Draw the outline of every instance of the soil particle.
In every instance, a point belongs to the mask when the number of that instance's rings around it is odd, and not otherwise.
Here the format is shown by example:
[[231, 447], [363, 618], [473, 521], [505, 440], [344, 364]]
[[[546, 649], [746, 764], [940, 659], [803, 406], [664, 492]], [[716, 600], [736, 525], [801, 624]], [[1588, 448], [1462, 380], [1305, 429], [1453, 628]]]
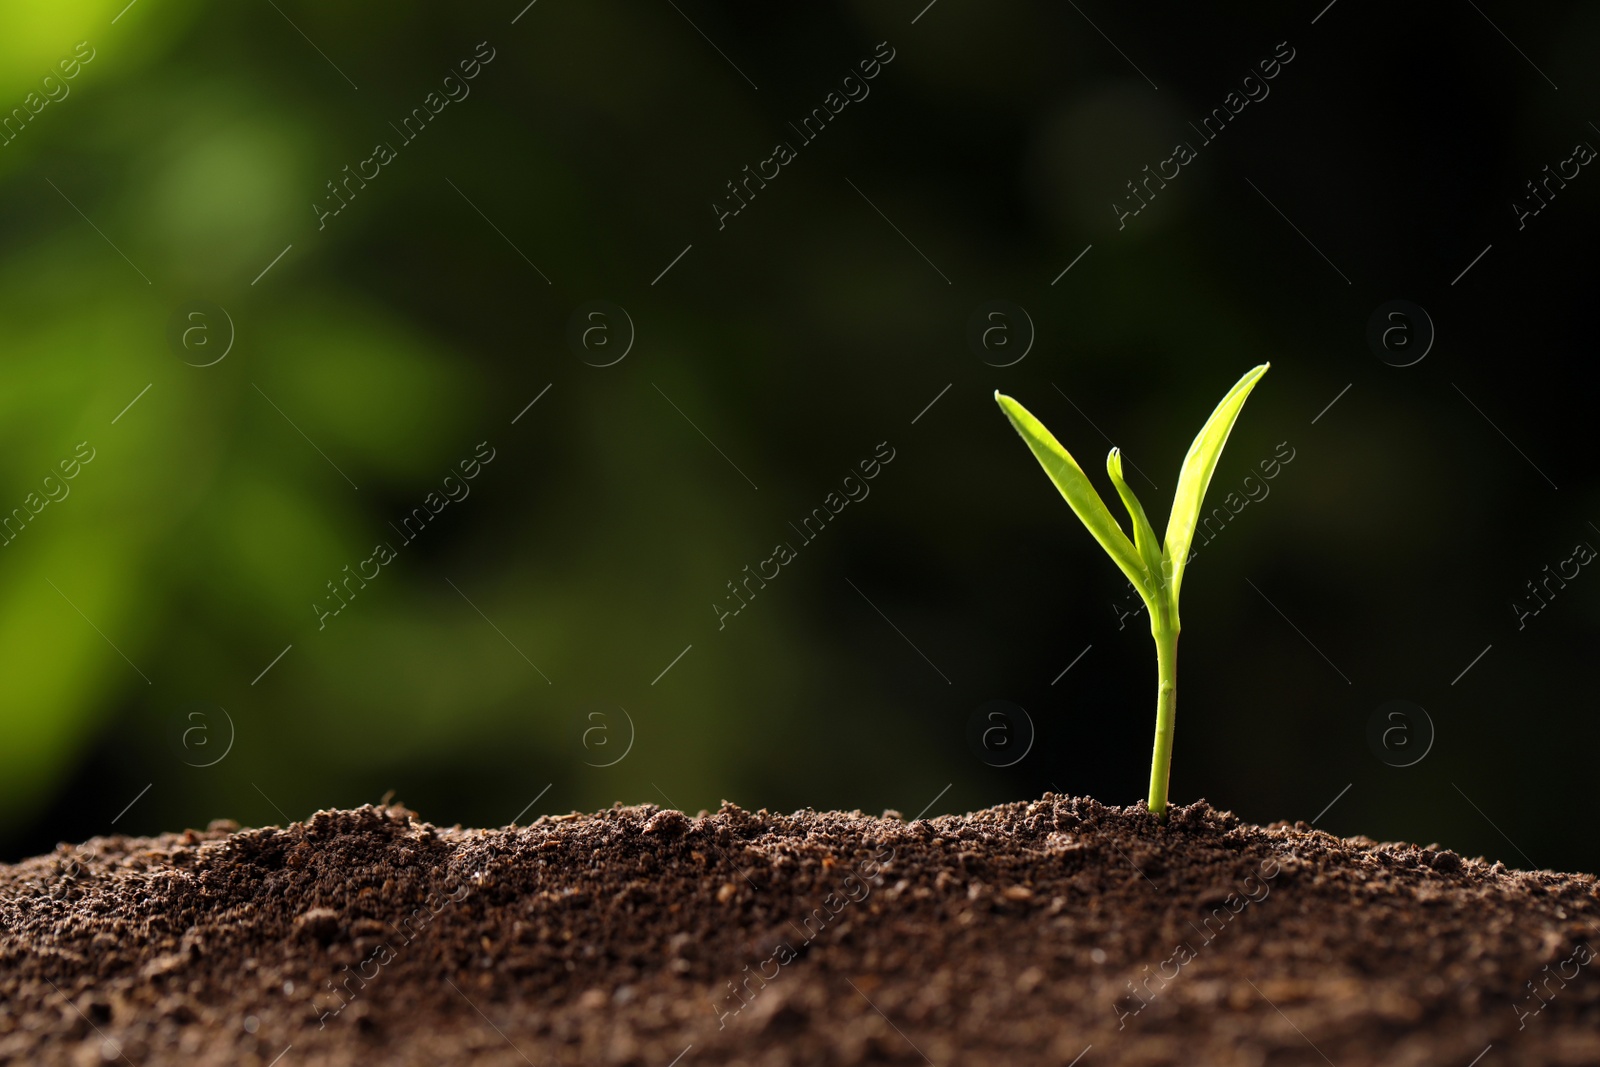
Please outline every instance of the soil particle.
[[315, 907], [304, 912], [295, 919], [295, 928], [303, 937], [312, 938], [324, 945], [330, 943], [338, 932], [340, 927], [339, 913], [329, 907]]
[[0, 869], [0, 1064], [179, 1064], [598, 1064], [619, 1067], [836, 1064], [1202, 1064], [1226, 1067], [1600, 1064], [1600, 893], [1592, 876], [1510, 870], [1439, 848], [1334, 837], [1301, 824], [1255, 827], [1201, 803], [1174, 809], [1164, 826], [1138, 808], [1049, 795], [1039, 801], [908, 823], [899, 814], [747, 812], [731, 804], [694, 817], [649, 806], [558, 816], [496, 831], [434, 828], [400, 807], [321, 812], [291, 827], [239, 830], [232, 822], [152, 839], [100, 838]]

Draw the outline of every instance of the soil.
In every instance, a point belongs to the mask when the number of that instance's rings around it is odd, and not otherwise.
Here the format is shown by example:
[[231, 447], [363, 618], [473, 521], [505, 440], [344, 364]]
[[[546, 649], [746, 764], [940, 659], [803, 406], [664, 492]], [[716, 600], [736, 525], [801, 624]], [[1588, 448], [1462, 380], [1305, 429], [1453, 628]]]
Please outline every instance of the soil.
[[1512, 870], [1436, 848], [1337, 838], [1302, 825], [1253, 826], [1203, 803], [1173, 809], [1165, 826], [1138, 808], [1049, 795], [1039, 801], [908, 823], [897, 814], [748, 812], [731, 805], [695, 818], [649, 806], [543, 818], [528, 826], [485, 831], [433, 827], [400, 807], [323, 812], [288, 827], [95, 840], [0, 869], [0, 1063], [423, 1064], [789, 1065], [795, 1064], [1362, 1065], [1600, 1065], [1600, 890], [1593, 876]]

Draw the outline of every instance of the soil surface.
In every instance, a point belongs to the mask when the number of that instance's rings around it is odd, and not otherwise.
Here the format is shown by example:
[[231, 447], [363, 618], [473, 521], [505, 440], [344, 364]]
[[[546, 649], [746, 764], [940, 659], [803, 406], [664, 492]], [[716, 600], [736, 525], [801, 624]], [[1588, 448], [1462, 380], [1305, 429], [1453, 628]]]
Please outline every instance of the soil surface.
[[1198, 802], [1159, 824], [1141, 809], [1049, 795], [1039, 801], [908, 823], [896, 814], [747, 812], [731, 805], [696, 818], [648, 806], [544, 818], [529, 826], [487, 831], [437, 828], [398, 807], [323, 812], [285, 829], [213, 829], [149, 839], [101, 838], [0, 869], [0, 1062], [86, 1064], [587, 1064], [695, 1067], [708, 1064], [1299, 1065], [1598, 1065], [1600, 1054], [1600, 890], [1593, 876], [1511, 870], [1437, 849], [1334, 837], [1302, 825], [1259, 827]]

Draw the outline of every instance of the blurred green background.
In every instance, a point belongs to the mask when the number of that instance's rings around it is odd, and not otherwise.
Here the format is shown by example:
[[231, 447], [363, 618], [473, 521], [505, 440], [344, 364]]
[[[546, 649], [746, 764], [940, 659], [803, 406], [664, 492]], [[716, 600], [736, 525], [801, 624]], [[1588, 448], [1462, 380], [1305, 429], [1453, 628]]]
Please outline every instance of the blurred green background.
[[[1213, 506], [1286, 441], [1295, 459], [1201, 551], [1186, 581], [1173, 799], [1205, 798], [1255, 821], [1307, 820], [1336, 833], [1434, 842], [1520, 866], [1596, 869], [1587, 760], [1600, 738], [1591, 673], [1600, 579], [1581, 572], [1520, 628], [1512, 603], [1583, 540], [1597, 546], [1590, 371], [1598, 178], [1573, 177], [1519, 228], [1513, 202], [1595, 130], [1597, 14], [1581, 4], [1484, 13], [1454, 4], [1237, 5], [1225, 12], [921, 0], [775, 7], [545, 0], [468, 7], [63, 0], [8, 8], [0, 38], [0, 108], [13, 109], [0, 158], [0, 509], [22, 508], [0, 553], [0, 843], [8, 860], [102, 832], [153, 833], [228, 818], [259, 826], [394, 795], [433, 822], [500, 825], [515, 817], [627, 803], [956, 811], [1057, 790], [1128, 804], [1144, 797], [1155, 677], [1146, 620], [1117, 618], [1124, 583], [1052, 489], [989, 398], [998, 387], [1030, 406], [1097, 479], [1114, 439], [1160, 527], [1187, 442], [1238, 374], [1271, 359], [1212, 483]], [[1134, 218], [1111, 207], [1283, 42], [1295, 58]], [[1424, 306], [1438, 336], [1421, 362], [1397, 368], [1366, 341], [1373, 310], [1396, 298]], [[1425, 708], [1436, 737], [1413, 767], [1386, 766], [1367, 731], [1393, 699]], [[791, 530], [884, 441], [895, 457], [810, 545]], [[809, 145], [791, 129], [883, 43], [894, 57]], [[485, 443], [494, 457], [409, 545], [394, 529]], [[783, 540], [798, 556], [719, 630], [718, 602]], [[782, 140], [798, 155], [719, 229], [716, 204]], [[1017, 363], [1028, 326], [1012, 312], [1006, 348], [974, 349], [969, 323], [993, 299], [1023, 307], [1036, 337]], [[409, 143], [395, 128], [471, 56], [493, 55]], [[320, 629], [317, 605], [383, 541], [398, 554]], [[1008, 750], [973, 746], [973, 718], [994, 699], [1027, 709]], [[382, 140], [396, 157], [319, 227], [318, 207]], [[593, 320], [628, 354], [573, 342]], [[626, 310], [577, 322], [592, 300]]]

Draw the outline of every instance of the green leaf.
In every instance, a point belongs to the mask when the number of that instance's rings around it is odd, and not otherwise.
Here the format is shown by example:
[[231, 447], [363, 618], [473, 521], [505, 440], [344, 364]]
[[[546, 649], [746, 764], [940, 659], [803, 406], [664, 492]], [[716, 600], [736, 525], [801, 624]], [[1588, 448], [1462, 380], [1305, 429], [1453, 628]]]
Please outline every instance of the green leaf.
[[1074, 512], [1119, 567], [1139, 589], [1144, 590], [1151, 584], [1150, 575], [1138, 552], [1119, 526], [1077, 463], [1048, 430], [1017, 401], [996, 391], [997, 402]]
[[1163, 575], [1162, 548], [1141, 504], [1123, 476], [1120, 449], [1113, 447], [1107, 457], [1107, 470], [1122, 501], [1129, 513], [1134, 531], [1134, 542], [1136, 550], [1152, 578], [1147, 587], [1141, 590], [1147, 600], [1160, 595], [1161, 579]]
[[1271, 366], [1265, 363], [1247, 372], [1233, 387], [1218, 405], [1192, 444], [1183, 462], [1165, 539], [1165, 553], [1171, 568], [1172, 605], [1176, 606], [1184, 570], [1205, 494], [1221, 453], [1233, 426], [1252, 388]]

